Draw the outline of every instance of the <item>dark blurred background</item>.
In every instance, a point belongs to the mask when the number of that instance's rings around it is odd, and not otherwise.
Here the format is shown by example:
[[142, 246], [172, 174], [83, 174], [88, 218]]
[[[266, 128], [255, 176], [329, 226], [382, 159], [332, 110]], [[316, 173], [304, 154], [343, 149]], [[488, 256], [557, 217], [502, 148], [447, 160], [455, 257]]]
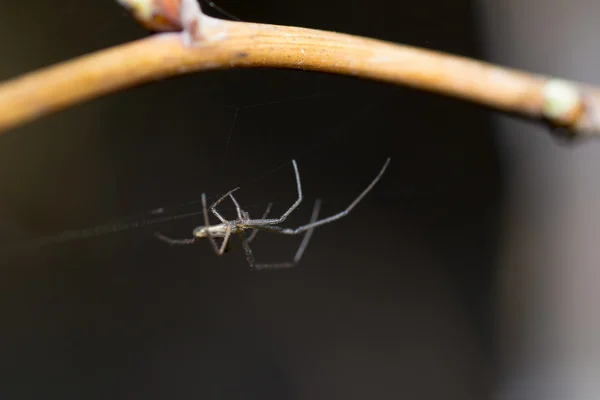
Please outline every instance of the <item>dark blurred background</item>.
[[[229, 70], [175, 78], [98, 99], [16, 129], [0, 138], [0, 313], [0, 399], [60, 398], [229, 399], [480, 399], [489, 397], [497, 370], [493, 304], [503, 193], [503, 176], [489, 112], [457, 101], [393, 86], [310, 72], [269, 70]], [[348, 217], [317, 229], [298, 268], [284, 271], [251, 272], [235, 237], [230, 253], [218, 258], [207, 243], [172, 248], [154, 238], [153, 231], [185, 238], [202, 219], [198, 216], [90, 237], [38, 245], [38, 238], [99, 225], [110, 232], [110, 220], [126, 223], [197, 211], [202, 191], [211, 199], [239, 185], [237, 198], [252, 215], [260, 214], [271, 200], [278, 215], [296, 199], [291, 159], [298, 161], [306, 200], [285, 226], [301, 225], [309, 219], [313, 200], [323, 198], [323, 215], [340, 211], [370, 182], [389, 155], [393, 161], [380, 183]], [[334, 30], [481, 58], [477, 18], [471, 1], [406, 2], [325, 0], [317, 2], [221, 0], [218, 5], [244, 20]], [[115, 1], [12, 2], [0, 0], [0, 80], [146, 35]], [[301, 238], [260, 233], [252, 247], [258, 262], [290, 261]], [[224, 213], [233, 218], [231, 206], [226, 202]], [[203, 3], [206, 13], [220, 15]]]

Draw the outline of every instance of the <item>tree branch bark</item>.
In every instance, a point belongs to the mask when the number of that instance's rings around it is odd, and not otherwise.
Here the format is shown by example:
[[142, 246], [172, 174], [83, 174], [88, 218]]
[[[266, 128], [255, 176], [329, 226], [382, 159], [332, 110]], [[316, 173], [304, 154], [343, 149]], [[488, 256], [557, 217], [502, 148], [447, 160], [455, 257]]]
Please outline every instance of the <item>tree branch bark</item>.
[[0, 85], [0, 134], [20, 125], [97, 97], [135, 86], [179, 75], [218, 69], [265, 67], [317, 71], [379, 81], [457, 98], [505, 112], [563, 127], [574, 136], [600, 135], [600, 88], [506, 68], [449, 54], [344, 34], [303, 28], [230, 21], [212, 18], [202, 14], [202, 32], [196, 33], [201, 40], [190, 41], [190, 31], [162, 33], [104, 50], [18, 77]]

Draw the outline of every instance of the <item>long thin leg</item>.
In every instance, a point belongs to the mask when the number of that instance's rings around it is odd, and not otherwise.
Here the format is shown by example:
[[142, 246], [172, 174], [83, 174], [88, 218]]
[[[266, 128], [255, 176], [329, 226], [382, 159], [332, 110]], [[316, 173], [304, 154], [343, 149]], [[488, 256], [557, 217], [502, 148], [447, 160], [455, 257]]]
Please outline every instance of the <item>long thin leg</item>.
[[238, 235], [242, 244], [246, 257], [248, 263], [251, 269], [255, 269], [255, 260], [251, 249], [247, 241], [242, 232], [241, 231]]
[[[209, 217], [208, 212], [206, 197], [205, 193], [203, 193], [202, 196], [203, 213], [204, 217], [205, 228], [207, 235], [207, 237], [216, 254], [221, 255], [219, 247], [215, 239], [211, 234], [209, 229], [210, 225]], [[226, 243], [225, 240], [224, 238], [224, 242]]]
[[[210, 207], [210, 211], [223, 223], [227, 222], [225, 218], [220, 215], [221, 214], [216, 211], [216, 206], [219, 204], [226, 198], [239, 189], [239, 187], [233, 189], [226, 193], [213, 203], [212, 203]], [[234, 204], [238, 205], [237, 204], [237, 201], [236, 203], [234, 199]]]
[[231, 227], [232, 226], [228, 225], [226, 227], [225, 235], [222, 242], [221, 247], [217, 253], [219, 256], [223, 255], [227, 247], [228, 243], [230, 239], [231, 231]]
[[192, 244], [196, 243], [194, 238], [188, 239], [174, 239], [166, 236], [158, 232], [154, 232], [155, 236], [159, 239], [171, 245], [183, 245]]
[[[253, 229], [252, 233], [251, 234], [247, 239], [247, 242], [250, 243], [253, 241], [256, 236], [258, 232], [258, 229]], [[268, 215], [269, 214], [273, 203], [269, 203], [261, 219], [265, 219]], [[249, 220], [249, 216], [246, 212], [246, 219]]]
[[[314, 231], [314, 228], [307, 230], [299, 247], [293, 259], [294, 265], [299, 262], [303, 254]], [[320, 210], [321, 204], [321, 199], [316, 199], [313, 209], [313, 212], [309, 221], [309, 224], [315, 222], [318, 218]]]
[[243, 215], [243, 221], [246, 221], [250, 219], [249, 213], [243, 210], [241, 210]]
[[[295, 256], [291, 262], [280, 263], [262, 264], [256, 264], [253, 266], [257, 269], [274, 269], [289, 268], [293, 267], [298, 264], [305, 250], [314, 231], [314, 228], [313, 228], [306, 231], [301, 243], [296, 252]], [[320, 209], [321, 202], [319, 198], [315, 202], [312, 215], [309, 224], [313, 223], [317, 220]]]
[[284, 221], [299, 205], [302, 201], [303, 198], [300, 177], [297, 165], [295, 160], [292, 160], [294, 170], [296, 179], [297, 187], [298, 198], [288, 210], [282, 214], [281, 218], [271, 219], [267, 219], [251, 220], [245, 221], [249, 224], [262, 225], [273, 225], [278, 224]]
[[241, 208], [239, 204], [231, 193], [230, 191], [229, 196], [234, 204], [237, 214], [239, 222], [240, 221], [241, 221], [248, 218], [244, 218], [245, 214], [247, 216], [248, 214], [244, 212]]
[[342, 218], [348, 214], [366, 195], [374, 186], [378, 182], [388, 166], [391, 160], [392, 159], [388, 158], [381, 170], [375, 178], [367, 187], [345, 210], [334, 215], [293, 229], [274, 227], [270, 230], [283, 234], [294, 235], [334, 221]]

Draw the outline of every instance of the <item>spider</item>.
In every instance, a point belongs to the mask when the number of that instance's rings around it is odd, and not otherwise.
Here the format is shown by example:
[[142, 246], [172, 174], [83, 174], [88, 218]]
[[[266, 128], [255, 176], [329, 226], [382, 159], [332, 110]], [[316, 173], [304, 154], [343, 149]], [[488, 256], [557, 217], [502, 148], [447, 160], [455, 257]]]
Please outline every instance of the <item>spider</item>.
[[[316, 200], [309, 223], [296, 228], [284, 228], [279, 226], [300, 204], [303, 198], [300, 177], [296, 161], [292, 160], [296, 180], [298, 197], [291, 207], [278, 218], [267, 218], [273, 203], [269, 203], [261, 219], [251, 219], [249, 213], [241, 209], [233, 194], [239, 187], [231, 190], [215, 201], [211, 206], [207, 207], [206, 195], [203, 193], [201, 198], [203, 207], [204, 225], [196, 227], [193, 231], [193, 237], [188, 239], [173, 239], [158, 233], [154, 233], [158, 238], [172, 245], [187, 244], [193, 244], [199, 239], [208, 238], [216, 254], [220, 256], [226, 251], [232, 234], [237, 234], [240, 238], [246, 257], [251, 269], [283, 268], [295, 267], [300, 260], [315, 228], [322, 225], [335, 221], [345, 216], [356, 206], [381, 178], [391, 160], [389, 157], [378, 174], [373, 180], [351, 204], [344, 210], [334, 215], [318, 220], [320, 208], [320, 199]], [[257, 264], [249, 245], [260, 230], [287, 235], [295, 235], [305, 232], [303, 239], [292, 261], [288, 262], [265, 264]], [[237, 219], [228, 221], [215, 209], [228, 196], [237, 210]], [[210, 225], [208, 209], [220, 220], [220, 224]], [[223, 238], [220, 247], [214, 238]], [[253, 231], [249, 237], [244, 236], [247, 230]]]

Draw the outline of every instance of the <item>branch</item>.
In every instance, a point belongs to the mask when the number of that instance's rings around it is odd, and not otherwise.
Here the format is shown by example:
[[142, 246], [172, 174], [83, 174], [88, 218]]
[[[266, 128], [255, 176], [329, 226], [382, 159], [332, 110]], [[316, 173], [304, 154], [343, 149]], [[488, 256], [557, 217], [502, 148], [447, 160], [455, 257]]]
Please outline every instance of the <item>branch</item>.
[[[196, 1], [182, 0], [180, 14], [164, 11], [159, 28], [156, 24], [156, 9], [145, 25], [155, 29], [184, 30], [180, 32], [162, 33], [104, 50], [15, 78], [0, 85], [0, 134], [19, 125], [97, 97], [142, 84], [198, 71], [222, 69], [267, 67], [317, 71], [350, 76], [401, 85], [461, 99], [500, 111], [547, 122], [554, 126], [565, 128], [574, 136], [600, 135], [600, 88], [509, 69], [462, 57], [361, 37], [311, 29], [220, 20], [202, 14]], [[121, 3], [146, 2], [150, 0], [120, 0]], [[148, 17], [136, 8], [138, 20]], [[196, 4], [192, 9], [184, 9], [185, 4]], [[179, 4], [178, 0], [167, 2]]]

